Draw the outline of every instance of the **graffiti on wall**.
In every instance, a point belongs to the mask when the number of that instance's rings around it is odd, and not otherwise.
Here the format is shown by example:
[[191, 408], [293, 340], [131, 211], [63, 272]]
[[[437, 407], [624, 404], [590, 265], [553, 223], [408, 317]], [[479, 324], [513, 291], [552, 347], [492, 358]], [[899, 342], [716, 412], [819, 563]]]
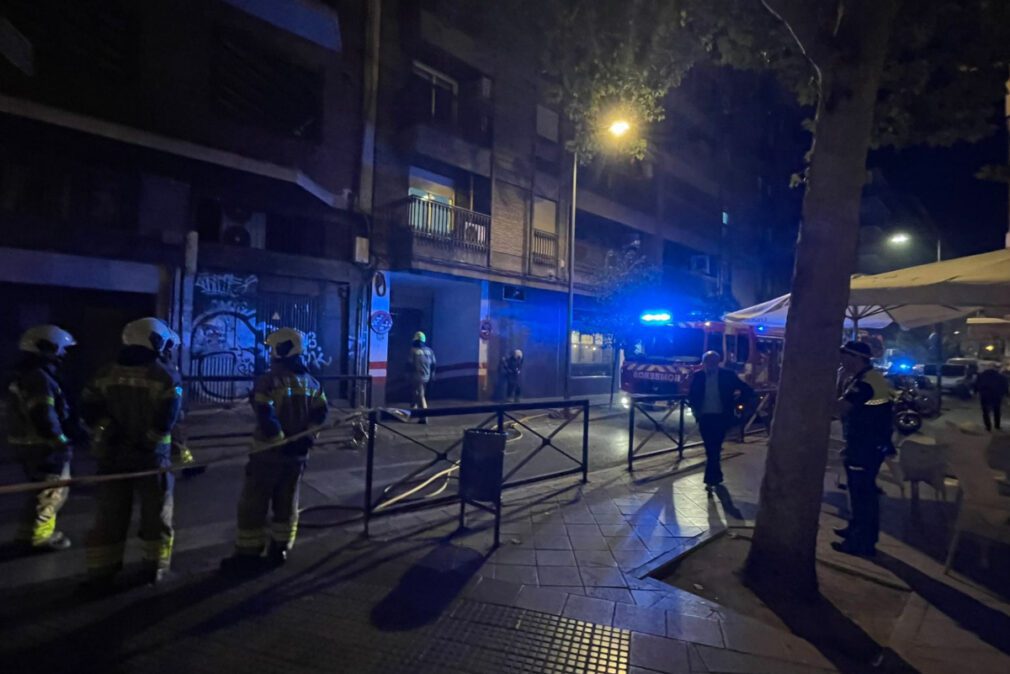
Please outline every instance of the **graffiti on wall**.
[[[197, 314], [194, 318], [190, 344], [191, 363], [190, 372], [192, 376], [237, 377], [250, 377], [269, 362], [269, 353], [263, 342], [266, 335], [281, 327], [293, 327], [302, 334], [304, 341], [304, 359], [310, 368], [320, 370], [332, 364], [333, 358], [325, 353], [316, 331], [307, 325], [280, 325], [281, 317], [276, 308], [271, 315], [261, 317], [264, 296], [258, 292], [258, 279], [256, 275], [237, 276], [233, 274], [199, 273], [195, 281], [196, 292], [195, 307]], [[250, 385], [230, 382], [205, 382], [200, 387], [202, 397], [213, 400], [238, 400], [247, 397]], [[272, 306], [278, 306], [275, 297]]]

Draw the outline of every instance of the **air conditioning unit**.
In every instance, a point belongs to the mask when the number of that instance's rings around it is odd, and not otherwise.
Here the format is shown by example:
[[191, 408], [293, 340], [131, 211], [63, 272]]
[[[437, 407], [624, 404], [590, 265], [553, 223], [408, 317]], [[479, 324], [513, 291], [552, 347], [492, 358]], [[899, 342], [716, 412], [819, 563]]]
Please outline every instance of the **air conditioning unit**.
[[262, 249], [265, 247], [266, 227], [266, 214], [235, 207], [226, 207], [221, 210], [220, 239], [223, 244]]
[[690, 269], [692, 273], [708, 276], [714, 276], [714, 266], [712, 256], [708, 255], [692, 255], [690, 259]]

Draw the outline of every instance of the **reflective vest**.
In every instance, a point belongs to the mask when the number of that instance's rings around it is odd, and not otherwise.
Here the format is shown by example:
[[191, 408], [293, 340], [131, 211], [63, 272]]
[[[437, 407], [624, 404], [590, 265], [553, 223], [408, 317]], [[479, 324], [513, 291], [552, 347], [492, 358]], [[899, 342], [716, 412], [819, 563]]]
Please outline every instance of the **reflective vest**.
[[64, 425], [70, 418], [70, 407], [62, 389], [52, 373], [43, 365], [22, 369], [13, 377], [8, 386], [7, 397], [8, 421], [8, 442], [12, 445], [42, 445], [57, 448], [66, 446], [70, 443], [64, 432]]
[[[251, 394], [251, 401], [258, 420], [255, 436], [257, 441], [268, 443], [278, 442], [286, 437], [296, 435], [324, 422], [328, 411], [326, 395], [318, 381], [307, 373], [294, 371], [280, 363], [275, 363], [270, 371], [257, 379]], [[312, 444], [312, 438], [304, 438], [284, 449], [286, 454], [304, 454]]]

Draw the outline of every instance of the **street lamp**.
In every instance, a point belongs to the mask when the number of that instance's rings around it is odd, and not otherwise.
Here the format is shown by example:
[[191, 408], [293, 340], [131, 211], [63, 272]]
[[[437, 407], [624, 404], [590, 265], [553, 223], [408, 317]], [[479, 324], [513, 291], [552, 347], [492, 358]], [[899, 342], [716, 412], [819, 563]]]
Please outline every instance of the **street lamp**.
[[[575, 229], [577, 206], [577, 192], [579, 157], [577, 149], [573, 153], [572, 182], [572, 188], [570, 202], [570, 218], [567, 257], [568, 279], [568, 287], [566, 329], [565, 341], [566, 349], [564, 388], [564, 397], [569, 399], [572, 371], [572, 339], [574, 312]], [[614, 139], [619, 139], [625, 136], [632, 128], [632, 124], [627, 118], [617, 117], [606, 126], [606, 130]]]
[[[895, 246], [905, 246], [912, 242], [913, 238], [911, 235], [906, 232], [895, 232], [887, 240], [888, 243]], [[942, 240], [937, 230], [936, 235], [936, 261], [938, 262], [942, 260]]]

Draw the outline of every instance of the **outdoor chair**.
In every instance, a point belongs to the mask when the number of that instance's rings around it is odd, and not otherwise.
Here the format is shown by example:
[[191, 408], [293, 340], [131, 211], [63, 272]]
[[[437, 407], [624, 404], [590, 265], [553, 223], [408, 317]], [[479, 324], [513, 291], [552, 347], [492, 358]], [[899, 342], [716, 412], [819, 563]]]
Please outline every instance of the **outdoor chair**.
[[986, 461], [989, 466], [1003, 475], [997, 482], [1001, 493], [1010, 497], [1010, 433], [997, 431], [992, 434], [990, 443], [986, 451]]
[[950, 449], [950, 465], [958, 480], [959, 486], [958, 511], [944, 569], [949, 572], [958, 546], [964, 533], [972, 534], [979, 538], [981, 546], [981, 563], [983, 567], [988, 567], [991, 542], [1010, 543], [1010, 498], [999, 493], [997, 482], [998, 474], [986, 465], [985, 455], [992, 438], [980, 428], [967, 424], [960, 426], [949, 424], [942, 437]]
[[903, 480], [910, 482], [910, 490], [913, 501], [919, 500], [919, 482], [924, 482], [932, 487], [941, 501], [946, 501], [945, 479], [947, 472], [949, 451], [947, 447], [939, 443], [935, 437], [921, 433], [915, 433], [903, 439], [899, 444], [899, 463]]

